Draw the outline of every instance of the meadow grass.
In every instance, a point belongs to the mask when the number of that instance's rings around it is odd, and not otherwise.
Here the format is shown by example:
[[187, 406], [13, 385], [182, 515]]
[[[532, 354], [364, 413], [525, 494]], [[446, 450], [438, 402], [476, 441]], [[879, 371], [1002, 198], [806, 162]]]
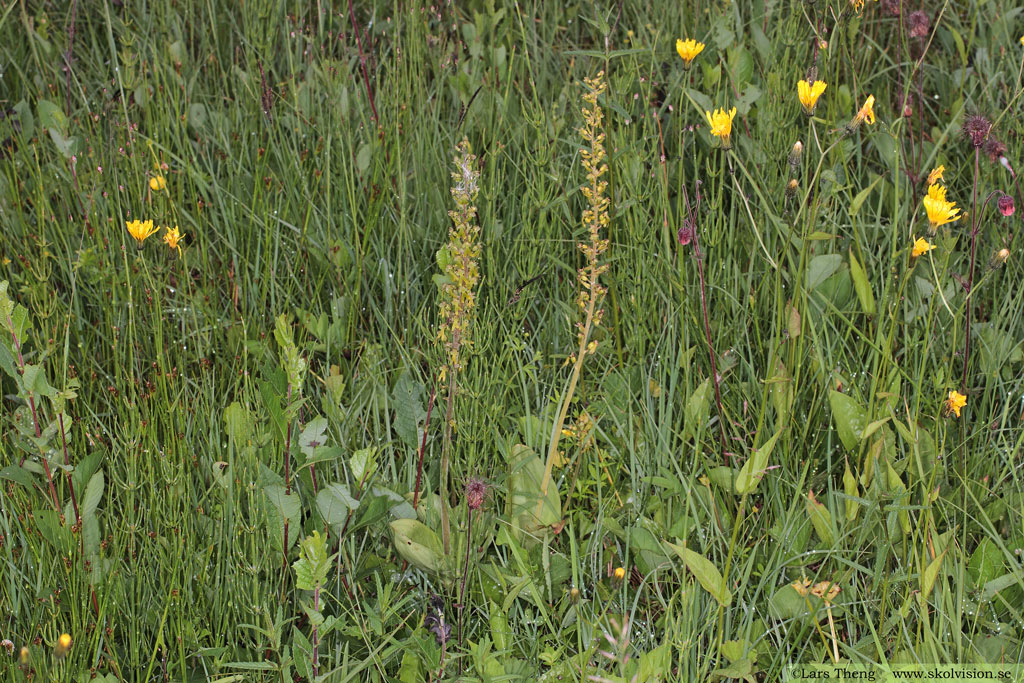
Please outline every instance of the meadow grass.
[[[0, 9], [0, 415], [0, 640], [0, 668], [6, 680], [780, 680], [791, 663], [1016, 664], [1024, 659], [1024, 481], [1021, 474], [1024, 338], [1020, 303], [1021, 133], [1024, 10], [1011, 2], [787, 2], [334, 4], [287, 2], [72, 3], [12, 1]], [[798, 80], [828, 83], [809, 116], [798, 98]], [[680, 37], [706, 44], [687, 70], [675, 46]], [[705, 112], [736, 110], [726, 143]], [[126, 227], [136, 220], [161, 228], [139, 244]], [[469, 169], [457, 145], [466, 138], [476, 156]], [[584, 102], [599, 72], [605, 91]], [[606, 151], [592, 164], [595, 135]]]

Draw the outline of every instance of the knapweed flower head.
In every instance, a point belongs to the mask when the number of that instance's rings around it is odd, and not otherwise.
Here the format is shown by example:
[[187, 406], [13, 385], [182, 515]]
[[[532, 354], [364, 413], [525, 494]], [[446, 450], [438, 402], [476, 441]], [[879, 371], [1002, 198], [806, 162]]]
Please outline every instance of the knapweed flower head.
[[718, 109], [713, 113], [706, 110], [706, 117], [711, 128], [710, 132], [714, 136], [718, 137], [722, 148], [728, 150], [731, 146], [731, 135], [732, 123], [737, 111], [734, 106], [728, 113], [723, 107]]
[[928, 176], [926, 183], [928, 186], [935, 184], [939, 180], [943, 178], [944, 169], [944, 165], [940, 165], [933, 169]]
[[987, 118], [981, 115], [976, 114], [967, 117], [964, 122], [962, 132], [969, 140], [974, 147], [978, 148], [982, 146], [988, 136], [991, 129], [991, 123]]
[[818, 100], [828, 86], [824, 81], [814, 81], [800, 80], [798, 83], [798, 96], [803, 108], [804, 112], [809, 116], [813, 114]]
[[874, 124], [876, 120], [875, 113], [873, 108], [875, 100], [874, 94], [867, 97], [864, 104], [855, 116], [851, 124], [852, 128], [856, 128], [862, 123], [866, 121], [869, 124]]
[[949, 393], [944, 406], [944, 411], [947, 415], [951, 413], [955, 415], [958, 419], [961, 415], [961, 409], [966, 406], [967, 400], [966, 396], [952, 389]]
[[683, 61], [684, 69], [689, 69], [693, 61], [705, 47], [705, 44], [692, 39], [683, 40], [677, 38], [676, 45], [676, 49], [678, 54]]
[[149, 182], [149, 186], [151, 190], [155, 192], [163, 190], [166, 188], [166, 181], [163, 175], [157, 175], [150, 178]]
[[923, 238], [918, 238], [913, 245], [911, 255], [915, 259], [935, 248], [936, 247]]
[[172, 230], [169, 226], [165, 228], [166, 232], [162, 239], [170, 249], [178, 251], [180, 257], [180, 252], [181, 254], [180, 242], [184, 236], [179, 230], [178, 226], [175, 226]]
[[137, 242], [137, 246], [141, 249], [145, 240], [155, 232], [159, 230], [159, 227], [154, 225], [152, 220], [140, 221], [134, 220], [126, 222], [127, 229], [130, 234]]
[[959, 210], [954, 203], [946, 200], [946, 188], [936, 183], [929, 187], [927, 196], [922, 200], [929, 220], [932, 234], [942, 225], [952, 222], [960, 218]]

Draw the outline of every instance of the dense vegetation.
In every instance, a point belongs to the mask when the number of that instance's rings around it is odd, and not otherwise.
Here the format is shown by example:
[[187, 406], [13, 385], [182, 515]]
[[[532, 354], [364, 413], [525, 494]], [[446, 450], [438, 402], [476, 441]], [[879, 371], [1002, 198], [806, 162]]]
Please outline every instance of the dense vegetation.
[[461, 3], [82, 2], [9, 2], [0, 11], [0, 420], [0, 640], [0, 671], [9, 680], [637, 680], [778, 679], [793, 662], [1018, 663], [1024, 655], [1024, 508], [1020, 192], [1024, 10], [1008, 0], [614, 3], [469, 0]]

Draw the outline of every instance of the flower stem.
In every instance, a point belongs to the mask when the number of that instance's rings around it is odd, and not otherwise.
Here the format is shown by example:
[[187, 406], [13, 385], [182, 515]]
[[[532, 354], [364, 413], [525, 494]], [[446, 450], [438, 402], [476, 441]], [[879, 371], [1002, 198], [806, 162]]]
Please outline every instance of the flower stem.
[[977, 219], [977, 193], [979, 169], [980, 147], [975, 147], [975, 154], [974, 175], [972, 197], [971, 228], [971, 248], [970, 265], [968, 275], [966, 300], [965, 305], [965, 342], [963, 358], [963, 366], [961, 392], [966, 395], [967, 391], [967, 377], [971, 336], [971, 308], [973, 304], [972, 297], [973, 278], [975, 266], [977, 235], [979, 231]]

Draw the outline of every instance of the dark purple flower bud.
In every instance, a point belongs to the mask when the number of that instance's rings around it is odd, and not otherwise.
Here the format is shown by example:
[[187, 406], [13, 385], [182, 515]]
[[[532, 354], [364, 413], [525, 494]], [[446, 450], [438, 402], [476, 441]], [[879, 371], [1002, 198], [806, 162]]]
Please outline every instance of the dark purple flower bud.
[[982, 148], [985, 153], [993, 163], [999, 161], [1005, 154], [1007, 150], [1006, 145], [994, 137], [989, 137], [985, 142]]
[[473, 477], [468, 480], [466, 487], [466, 498], [467, 504], [470, 510], [478, 510], [483, 504], [486, 497], [488, 486], [481, 478]]

